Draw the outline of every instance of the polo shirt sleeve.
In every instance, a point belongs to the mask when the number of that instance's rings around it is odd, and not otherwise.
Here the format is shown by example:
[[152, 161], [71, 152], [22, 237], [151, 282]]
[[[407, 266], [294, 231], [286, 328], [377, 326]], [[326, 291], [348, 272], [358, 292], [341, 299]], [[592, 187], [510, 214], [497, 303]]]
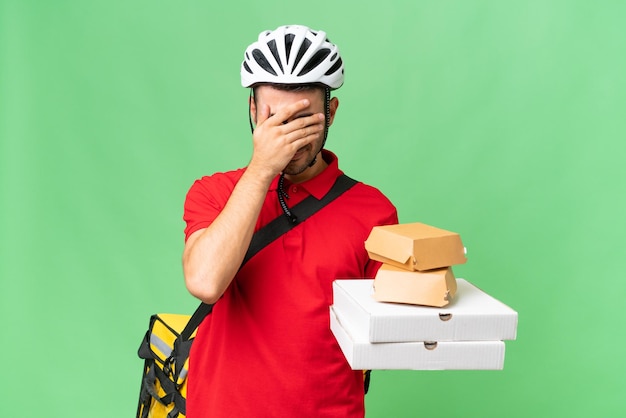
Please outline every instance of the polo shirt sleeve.
[[183, 218], [186, 224], [185, 231], [185, 242], [190, 235], [199, 230], [210, 226], [224, 208], [241, 173], [218, 173], [211, 176], [207, 176], [195, 181], [187, 193], [184, 205], [184, 211]]

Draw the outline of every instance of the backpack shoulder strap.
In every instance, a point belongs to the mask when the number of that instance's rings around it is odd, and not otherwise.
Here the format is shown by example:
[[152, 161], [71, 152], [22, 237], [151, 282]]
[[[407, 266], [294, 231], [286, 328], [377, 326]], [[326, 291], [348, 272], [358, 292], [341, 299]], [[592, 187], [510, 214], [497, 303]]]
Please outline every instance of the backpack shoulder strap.
[[298, 221], [294, 223], [287, 217], [282, 215], [276, 218], [254, 234], [247, 252], [242, 263], [242, 266], [252, 257], [266, 246], [294, 227], [301, 223], [321, 209], [358, 182], [352, 179], [344, 174], [338, 177], [334, 185], [322, 199], [318, 200], [313, 196], [309, 196], [290, 210], [296, 217]]
[[[298, 222], [294, 223], [285, 216], [281, 215], [254, 233], [250, 244], [246, 254], [243, 259], [242, 266], [261, 250], [297, 225], [301, 223], [338, 197], [353, 186], [359, 182], [343, 174], [337, 178], [335, 183], [329, 191], [322, 199], [318, 200], [313, 196], [309, 196], [290, 210], [297, 215]], [[201, 303], [192, 316], [184, 329], [181, 333], [181, 338], [184, 342], [189, 339], [195, 330], [206, 316], [212, 312], [213, 304]]]

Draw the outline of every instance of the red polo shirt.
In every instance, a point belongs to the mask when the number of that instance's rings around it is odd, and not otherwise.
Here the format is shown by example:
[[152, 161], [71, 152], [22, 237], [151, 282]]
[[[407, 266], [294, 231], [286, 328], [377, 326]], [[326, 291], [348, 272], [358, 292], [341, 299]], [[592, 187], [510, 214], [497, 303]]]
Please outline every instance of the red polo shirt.
[[[327, 206], [255, 255], [238, 273], [229, 287], [199, 328], [190, 356], [187, 395], [187, 418], [248, 417], [359, 417], [364, 416], [364, 404], [362, 372], [351, 370], [329, 328], [329, 307], [332, 303], [332, 282], [338, 278], [374, 277], [380, 263], [370, 261], [363, 243], [374, 225], [397, 223], [397, 213], [390, 201], [379, 190], [359, 182]], [[235, 171], [217, 174], [197, 180], [189, 191], [185, 204], [186, 237], [199, 229], [208, 227], [224, 207], [244, 168]], [[287, 206], [292, 207], [310, 195], [321, 198], [328, 192], [341, 172], [335, 155], [325, 150], [323, 156], [329, 166], [315, 178], [300, 184], [284, 183], [288, 195]], [[272, 182], [256, 225], [256, 230], [283, 213], [276, 196], [277, 178]]]

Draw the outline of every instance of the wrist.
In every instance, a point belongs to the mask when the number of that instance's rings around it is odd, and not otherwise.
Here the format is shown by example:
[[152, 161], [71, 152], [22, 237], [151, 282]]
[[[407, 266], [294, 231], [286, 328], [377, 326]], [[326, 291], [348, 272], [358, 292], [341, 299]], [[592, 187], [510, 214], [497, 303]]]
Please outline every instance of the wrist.
[[245, 174], [250, 177], [255, 179], [269, 186], [270, 182], [281, 172], [277, 172], [269, 166], [261, 164], [257, 164], [252, 160], [248, 166], [247, 166]]
[[250, 163], [246, 169], [242, 177], [243, 178], [245, 177], [247, 181], [250, 181], [257, 184], [265, 190], [267, 190], [272, 181], [279, 173], [276, 173], [272, 170], [270, 168]]

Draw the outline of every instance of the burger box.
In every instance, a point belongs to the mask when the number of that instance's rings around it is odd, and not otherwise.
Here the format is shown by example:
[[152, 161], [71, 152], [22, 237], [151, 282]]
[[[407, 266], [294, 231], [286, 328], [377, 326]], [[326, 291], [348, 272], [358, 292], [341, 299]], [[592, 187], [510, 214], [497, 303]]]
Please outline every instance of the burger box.
[[389, 302], [413, 304], [437, 307], [442, 307], [448, 305], [455, 295], [457, 288], [457, 284], [451, 267], [424, 271], [409, 271], [389, 265], [383, 264], [378, 271], [374, 281], [374, 298], [380, 302]]
[[372, 343], [431, 341], [443, 342], [450, 341], [488, 341], [511, 340], [516, 338], [518, 316], [516, 311], [481, 290], [464, 279], [456, 279], [457, 288], [455, 296], [449, 304], [441, 308], [404, 304], [379, 302], [374, 299], [374, 279], [348, 279], [333, 281], [333, 310], [352, 327], [347, 331], [354, 336]]
[[409, 270], [428, 270], [452, 266], [466, 262], [465, 250], [459, 234], [420, 223], [410, 223], [379, 226], [373, 228], [365, 243], [365, 247], [371, 259]]
[[502, 370], [504, 363], [505, 346], [503, 341], [416, 342], [372, 343], [368, 341], [368, 335], [364, 330], [354, 326], [343, 316], [331, 306], [330, 311], [330, 327], [350, 367], [355, 370], [391, 370], [395, 369], [402, 370]]

